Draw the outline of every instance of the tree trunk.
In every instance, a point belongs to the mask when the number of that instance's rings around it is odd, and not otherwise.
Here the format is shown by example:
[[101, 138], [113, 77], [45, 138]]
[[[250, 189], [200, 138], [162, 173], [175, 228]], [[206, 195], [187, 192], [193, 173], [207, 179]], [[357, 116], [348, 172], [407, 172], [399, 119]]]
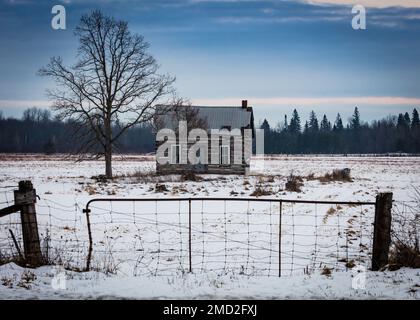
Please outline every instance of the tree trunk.
[[107, 179], [112, 179], [112, 148], [110, 143], [109, 146], [106, 147], [105, 154], [105, 166], [106, 166], [105, 170], [105, 174]]
[[107, 179], [111, 179], [113, 178], [112, 173], [112, 135], [111, 122], [109, 118], [108, 116], [105, 122], [105, 134], [106, 138], [105, 147], [105, 162], [106, 170], [105, 174]]

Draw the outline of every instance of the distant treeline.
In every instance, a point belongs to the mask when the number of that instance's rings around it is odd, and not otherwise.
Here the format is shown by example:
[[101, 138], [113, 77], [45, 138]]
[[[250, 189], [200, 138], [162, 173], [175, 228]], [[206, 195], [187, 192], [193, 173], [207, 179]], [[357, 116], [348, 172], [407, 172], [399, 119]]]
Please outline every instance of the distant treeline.
[[[74, 152], [78, 149], [80, 141], [76, 141], [70, 138], [74, 125], [71, 121], [62, 121], [55, 117], [47, 110], [35, 108], [31, 108], [24, 111], [22, 119], [17, 119], [11, 118], [5, 119], [0, 112], [0, 152], [33, 153], [45, 153], [49, 154], [56, 153], [67, 153]], [[154, 151], [154, 136], [150, 127], [143, 125], [138, 125], [128, 130], [119, 140], [118, 149], [114, 151], [117, 153], [145, 153]]]
[[389, 116], [384, 119], [367, 123], [362, 121], [358, 108], [355, 108], [354, 113], [345, 126], [339, 113], [333, 123], [325, 115], [319, 120], [314, 111], [310, 113], [309, 120], [302, 124], [298, 112], [294, 110], [289, 122], [286, 115], [283, 123], [273, 129], [266, 119], [261, 126], [265, 134], [265, 154], [339, 154], [388, 153], [402, 152], [407, 153], [420, 153], [420, 124], [418, 111], [414, 109], [411, 115], [407, 113], [396, 116]]
[[[358, 108], [355, 109], [352, 117], [345, 126], [339, 113], [333, 123], [324, 115], [319, 121], [313, 110], [310, 114], [309, 120], [302, 125], [298, 112], [294, 110], [289, 122], [286, 116], [283, 122], [274, 128], [265, 119], [261, 126], [265, 133], [265, 154], [330, 154], [395, 153], [399, 152], [410, 153], [420, 153], [420, 124], [418, 111], [414, 109], [411, 115], [407, 113], [396, 116], [389, 116], [384, 119], [367, 123], [362, 121]], [[25, 110], [21, 119], [9, 118], [5, 120], [0, 111], [0, 152], [45, 153], [68, 153], [77, 150], [79, 142], [71, 139], [71, 134], [74, 124], [70, 121], [62, 121], [55, 117], [47, 110], [35, 108]], [[146, 153], [154, 151], [155, 139], [151, 125], [139, 125], [130, 129], [120, 138], [117, 153]]]

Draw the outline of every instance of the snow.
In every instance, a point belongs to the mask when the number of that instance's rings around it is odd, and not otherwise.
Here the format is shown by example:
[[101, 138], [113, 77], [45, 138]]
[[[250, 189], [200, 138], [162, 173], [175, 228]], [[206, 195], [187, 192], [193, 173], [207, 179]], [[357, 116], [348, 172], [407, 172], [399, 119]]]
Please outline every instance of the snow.
[[[91, 217], [94, 246], [92, 266], [101, 272], [79, 272], [66, 271], [66, 290], [54, 290], [51, 285], [55, 270], [48, 266], [32, 270], [37, 279], [22, 284], [21, 278], [25, 270], [11, 263], [0, 266], [0, 298], [46, 299], [99, 298], [172, 298], [176, 299], [207, 298], [315, 299], [320, 298], [340, 299], [344, 298], [361, 299], [371, 298], [418, 299], [419, 270], [404, 269], [393, 272], [367, 272], [366, 290], [356, 290], [352, 288], [353, 273], [340, 260], [353, 260], [359, 265], [370, 268], [373, 213], [373, 206], [356, 207], [300, 204], [282, 204], [282, 277], [278, 279], [278, 203], [218, 202], [192, 202], [192, 218], [193, 274], [188, 274], [188, 202], [146, 203], [133, 202], [119, 203], [102, 201], [91, 203]], [[420, 188], [419, 157], [378, 157], [278, 156], [265, 159], [262, 170], [260, 159], [253, 159], [251, 175], [246, 177], [209, 175], [202, 182], [182, 181], [176, 176], [156, 178], [139, 175], [154, 172], [154, 158], [150, 156], [114, 157], [114, 174], [121, 177], [110, 183], [99, 183], [90, 177], [104, 173], [103, 161], [89, 161], [78, 163], [55, 156], [40, 156], [2, 155], [0, 165], [0, 207], [11, 205], [13, 198], [12, 188], [22, 179], [31, 179], [40, 197], [36, 205], [41, 239], [51, 238], [48, 249], [52, 260], [80, 268], [85, 267], [87, 251], [86, 217], [82, 210], [88, 201], [95, 198], [130, 197], [142, 198], [215, 197], [249, 197], [258, 184], [273, 193], [265, 198], [341, 201], [374, 201], [377, 192], [393, 192], [396, 206], [403, 202], [413, 200], [414, 188]], [[15, 251], [9, 235], [10, 228], [21, 241], [19, 218], [18, 214], [0, 218], [0, 252]], [[321, 176], [332, 170], [350, 167], [353, 182], [324, 182], [305, 178], [309, 175]], [[283, 190], [286, 179], [291, 173], [305, 177], [301, 194]], [[167, 192], [155, 192], [156, 179], [167, 187]], [[320, 275], [323, 267], [331, 269], [331, 276]], [[43, 251], [47, 242], [43, 241]]]
[[420, 270], [402, 269], [392, 272], [367, 272], [365, 289], [352, 289], [352, 272], [337, 272], [329, 276], [317, 274], [301, 276], [278, 278], [261, 278], [249, 277], [231, 274], [221, 275], [211, 273], [207, 274], [186, 274], [182, 276], [168, 277], [151, 277], [105, 276], [98, 272], [79, 273], [66, 271], [66, 281], [65, 289], [55, 289], [50, 285], [55, 271], [49, 266], [31, 270], [37, 278], [29, 283], [30, 287], [26, 288], [19, 286], [22, 274], [27, 270], [10, 263], [0, 267], [1, 282], [11, 279], [9, 286], [0, 285], [0, 298], [5, 299], [420, 299]]

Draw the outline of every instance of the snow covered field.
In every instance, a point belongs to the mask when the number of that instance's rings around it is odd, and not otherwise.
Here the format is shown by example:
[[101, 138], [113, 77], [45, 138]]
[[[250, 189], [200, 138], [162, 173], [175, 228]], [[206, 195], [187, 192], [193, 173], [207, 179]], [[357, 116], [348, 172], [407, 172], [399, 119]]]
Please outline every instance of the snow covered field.
[[[284, 203], [282, 209], [281, 245], [279, 249], [279, 202], [253, 202], [192, 201], [192, 260], [193, 274], [188, 274], [188, 201], [177, 201], [162, 203], [151, 201], [144, 203], [130, 201], [122, 203], [105, 201], [92, 203], [91, 216], [94, 245], [92, 267], [100, 272], [81, 273], [66, 271], [66, 290], [54, 289], [51, 285], [55, 269], [44, 267], [32, 271], [35, 276], [28, 276], [27, 271], [11, 263], [0, 266], [0, 297], [5, 298], [111, 298], [224, 298], [228, 297], [251, 298], [419, 298], [420, 270], [400, 270], [396, 272], [367, 272], [365, 290], [352, 289], [353, 274], [350, 269], [354, 264], [370, 268], [372, 227], [374, 208], [370, 206], [345, 206]], [[148, 198], [207, 197], [249, 197], [256, 189], [261, 188], [269, 194], [260, 198], [338, 201], [374, 201], [378, 192], [393, 192], [398, 205], [405, 201], [413, 201], [414, 187], [420, 187], [419, 157], [275, 157], [265, 160], [263, 166], [254, 158], [250, 177], [206, 175], [203, 181], [181, 181], [179, 177], [153, 177], [154, 158], [149, 156], [116, 157], [114, 163], [115, 182], [102, 183], [90, 177], [104, 173], [103, 162], [93, 161], [78, 163], [51, 156], [32, 156], [0, 155], [0, 207], [11, 205], [13, 198], [12, 188], [22, 179], [31, 179], [40, 198], [37, 204], [37, 213], [43, 247], [51, 260], [73, 267], [83, 268], [86, 262], [87, 242], [86, 221], [82, 209], [90, 199], [119, 197]], [[20, 238], [19, 214], [0, 218], [0, 249], [3, 253], [15, 250], [9, 235], [9, 228]], [[352, 182], [324, 181], [317, 179], [334, 169], [351, 168]], [[285, 181], [291, 173], [302, 178], [303, 184], [301, 193], [285, 191]], [[278, 279], [279, 265], [282, 270], [282, 278]]]

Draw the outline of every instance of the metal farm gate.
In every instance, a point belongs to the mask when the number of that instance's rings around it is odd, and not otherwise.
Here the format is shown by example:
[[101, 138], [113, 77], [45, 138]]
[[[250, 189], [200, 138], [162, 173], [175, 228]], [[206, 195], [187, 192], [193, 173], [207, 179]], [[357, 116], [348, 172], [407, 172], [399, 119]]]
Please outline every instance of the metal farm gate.
[[82, 211], [86, 214], [89, 240], [86, 268], [117, 270], [138, 275], [169, 275], [180, 272], [204, 272], [233, 273], [254, 276], [279, 276], [310, 273], [318, 271], [343, 270], [359, 265], [369, 268], [377, 269], [384, 264], [384, 255], [388, 255], [387, 219], [390, 215], [392, 194], [379, 194], [375, 202], [320, 201], [250, 198], [99, 198], [90, 200]]
[[23, 264], [35, 267], [44, 264], [61, 264], [74, 270], [96, 270], [138, 275], [169, 275], [192, 272], [197, 273], [216, 272], [220, 274], [239, 274], [253, 276], [279, 276], [320, 272], [327, 274], [333, 270], [347, 270], [359, 265], [377, 270], [386, 265], [391, 241], [391, 219], [392, 193], [378, 194], [375, 202], [315, 201], [298, 199], [290, 200], [275, 198], [211, 198], [207, 197], [173, 198], [100, 198], [89, 200], [84, 209], [76, 202], [64, 204], [37, 195], [30, 181], [20, 181], [18, 189], [13, 188], [5, 190], [2, 204], [7, 206], [0, 209], [0, 261], [19, 261]]

